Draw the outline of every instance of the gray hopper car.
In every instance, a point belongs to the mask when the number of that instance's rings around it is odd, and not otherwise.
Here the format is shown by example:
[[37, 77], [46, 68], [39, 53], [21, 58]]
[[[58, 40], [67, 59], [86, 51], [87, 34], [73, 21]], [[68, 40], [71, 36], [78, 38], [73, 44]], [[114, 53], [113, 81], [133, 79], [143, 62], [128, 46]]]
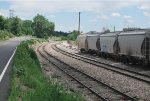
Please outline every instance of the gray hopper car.
[[81, 34], [77, 37], [78, 43], [78, 47], [81, 51], [92, 52], [98, 52], [100, 47], [99, 42], [99, 35], [101, 34], [97, 33], [88, 33], [86, 34]]
[[79, 35], [77, 41], [78, 39], [78, 46], [81, 51], [92, 52], [96, 52], [103, 56], [103, 55], [108, 56], [114, 57], [115, 56], [116, 58], [121, 60], [125, 62], [134, 62], [139, 63], [146, 64], [150, 63], [150, 29], [139, 29], [137, 30], [123, 31], [110, 33], [100, 34], [101, 33], [93, 34], [89, 34]]
[[150, 30], [148, 29], [142, 29], [144, 30], [139, 30], [124, 32], [122, 32], [119, 34], [118, 35], [119, 51], [119, 53], [118, 51], [119, 56], [123, 58], [124, 60], [136, 62], [136, 61], [141, 62], [143, 62], [147, 64], [149, 61], [150, 63]]

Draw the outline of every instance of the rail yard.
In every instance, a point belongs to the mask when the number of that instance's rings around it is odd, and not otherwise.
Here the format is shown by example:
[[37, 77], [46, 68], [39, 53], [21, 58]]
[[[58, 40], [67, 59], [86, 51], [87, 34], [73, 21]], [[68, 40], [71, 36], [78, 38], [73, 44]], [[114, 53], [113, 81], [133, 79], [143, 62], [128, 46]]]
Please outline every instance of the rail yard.
[[150, 1], [146, 0], [0, 0], [0, 101], [150, 101]]
[[67, 44], [63, 44], [63, 42], [55, 41], [50, 40], [50, 41], [40, 45], [36, 46], [37, 54], [43, 68], [43, 72], [49, 77], [50, 76], [55, 78], [60, 82], [66, 85], [70, 88], [71, 91], [78, 91], [82, 93], [86, 98], [89, 101], [139, 101], [137, 100], [144, 101], [149, 101], [150, 89], [150, 79], [149, 70], [145, 70], [141, 68], [136, 68], [131, 65], [126, 65], [122, 63], [117, 62], [110, 59], [104, 59], [93, 55], [81, 53], [80, 52], [77, 47], [75, 48], [70, 48], [74, 46], [71, 46]]

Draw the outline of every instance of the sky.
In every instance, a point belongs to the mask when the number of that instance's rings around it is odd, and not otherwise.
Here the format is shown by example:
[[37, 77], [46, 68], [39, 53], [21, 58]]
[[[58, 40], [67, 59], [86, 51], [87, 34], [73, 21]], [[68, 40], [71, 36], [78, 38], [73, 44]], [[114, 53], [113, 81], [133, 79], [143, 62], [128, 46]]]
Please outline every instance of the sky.
[[40, 14], [44, 16], [50, 21], [54, 22], [55, 24], [55, 30], [60, 31], [68, 32], [69, 31], [77, 30], [78, 28], [78, 12], [81, 12], [81, 31], [85, 32], [92, 31], [96, 31], [101, 32], [104, 27], [109, 28], [112, 32], [114, 28], [115, 25], [115, 29], [119, 31], [123, 29], [124, 28], [131, 27], [136, 28], [134, 27], [143, 28], [150, 28], [150, 1], [148, 0], [0, 0], [0, 15], [2, 15], [6, 17], [9, 17], [9, 11], [10, 9], [14, 10], [14, 16], [18, 16], [20, 18], [24, 20], [28, 19], [31, 20], [38, 14]]

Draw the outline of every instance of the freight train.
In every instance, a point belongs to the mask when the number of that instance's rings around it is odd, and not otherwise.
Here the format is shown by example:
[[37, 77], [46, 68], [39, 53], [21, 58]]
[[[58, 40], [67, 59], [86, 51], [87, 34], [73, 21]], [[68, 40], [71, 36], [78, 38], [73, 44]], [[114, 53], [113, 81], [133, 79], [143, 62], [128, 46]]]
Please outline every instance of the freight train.
[[129, 29], [125, 28], [127, 29], [123, 29], [123, 31], [110, 32], [104, 33], [90, 33], [82, 34], [78, 35], [77, 39], [78, 43], [78, 48], [79, 48], [81, 52], [96, 53], [101, 56], [104, 57], [109, 57], [117, 59], [127, 63], [145, 64], [149, 64], [150, 62], [150, 29]]

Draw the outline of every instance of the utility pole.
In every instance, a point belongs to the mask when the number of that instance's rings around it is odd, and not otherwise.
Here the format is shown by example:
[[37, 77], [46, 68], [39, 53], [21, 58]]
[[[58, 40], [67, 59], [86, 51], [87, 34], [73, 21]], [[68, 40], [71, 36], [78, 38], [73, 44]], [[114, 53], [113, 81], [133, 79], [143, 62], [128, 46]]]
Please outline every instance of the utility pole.
[[80, 16], [81, 12], [79, 12], [79, 18], [78, 29], [78, 34], [80, 34]]
[[11, 9], [9, 10], [10, 14], [10, 18], [13, 18], [14, 14], [14, 10]]
[[115, 25], [114, 27], [114, 33], [115, 31]]

